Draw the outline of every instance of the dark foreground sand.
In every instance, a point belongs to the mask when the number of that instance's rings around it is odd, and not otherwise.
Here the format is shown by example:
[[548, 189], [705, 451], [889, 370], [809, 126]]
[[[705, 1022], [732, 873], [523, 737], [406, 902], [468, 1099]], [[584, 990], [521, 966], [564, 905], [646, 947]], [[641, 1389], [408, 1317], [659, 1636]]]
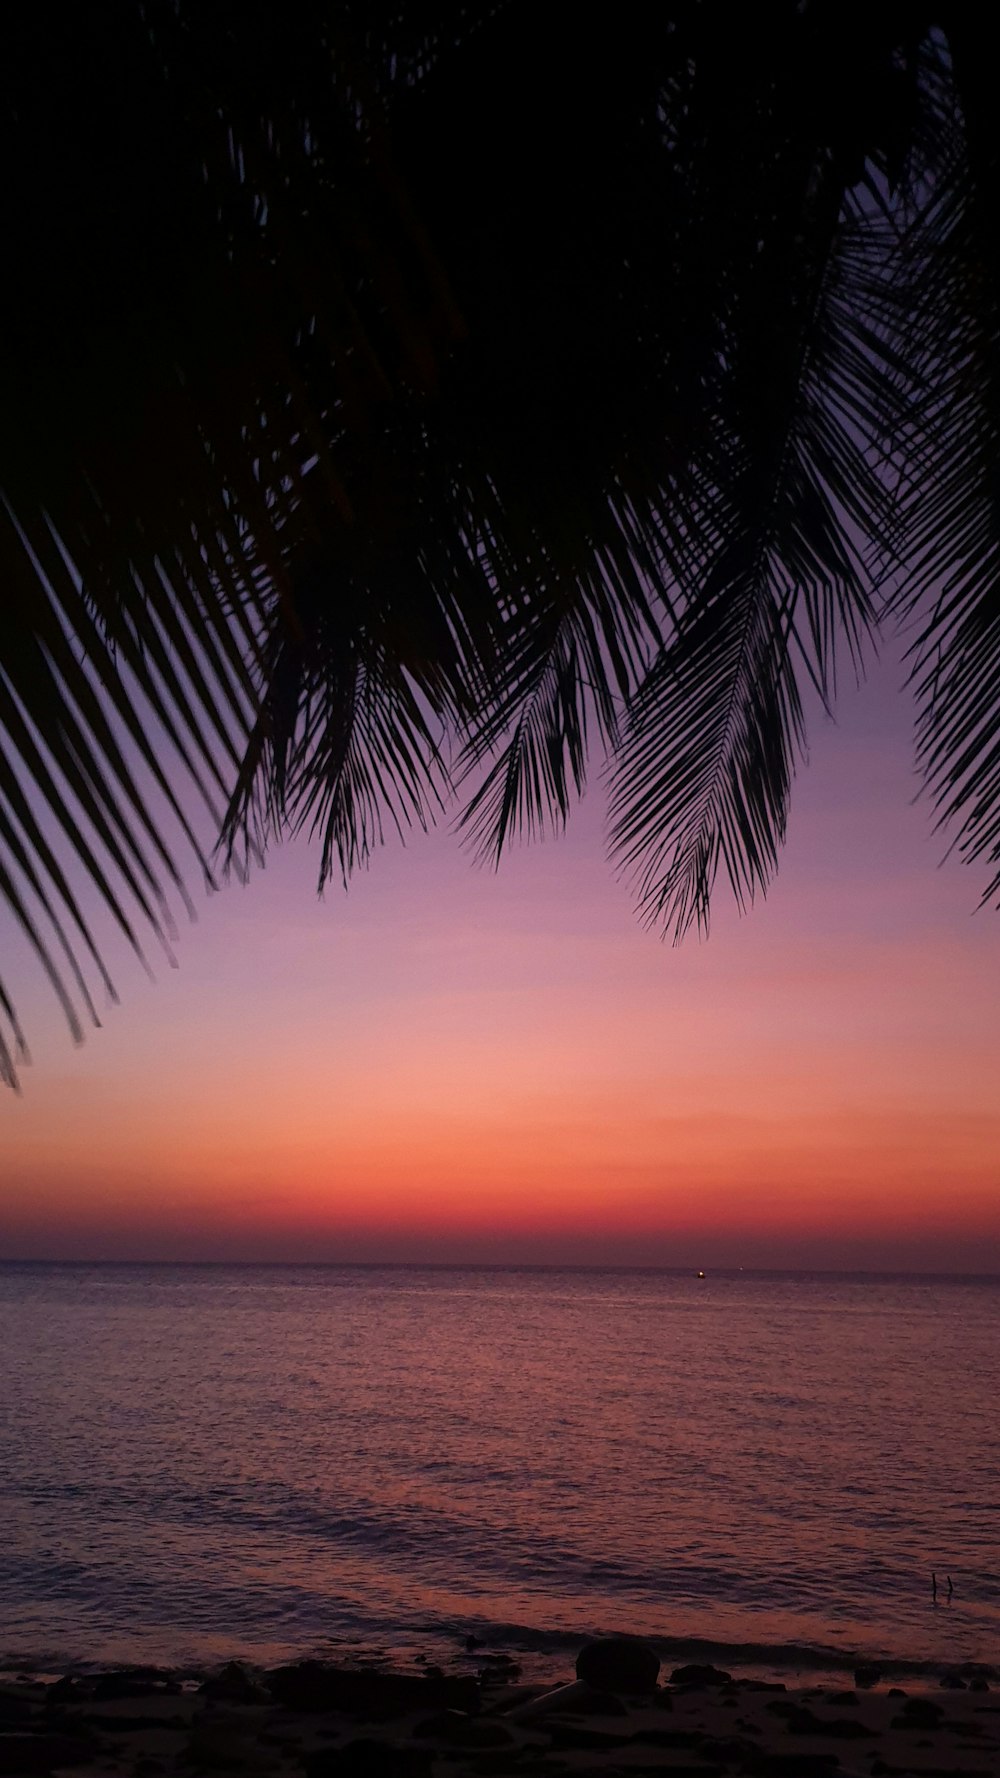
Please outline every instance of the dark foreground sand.
[[710, 1670], [685, 1681], [664, 1680], [644, 1698], [578, 1686], [538, 1702], [548, 1688], [504, 1684], [502, 1664], [490, 1679], [361, 1671], [305, 1663], [264, 1674], [233, 1664], [203, 1683], [149, 1670], [130, 1670], [50, 1683], [14, 1675], [0, 1681], [0, 1778], [29, 1778], [64, 1771], [76, 1778], [197, 1778], [197, 1774], [243, 1773], [278, 1778], [461, 1778], [461, 1774], [611, 1778], [663, 1773], [664, 1778], [824, 1778], [903, 1778], [1000, 1778], [1000, 1692], [979, 1675], [970, 1688], [920, 1692], [882, 1686], [858, 1691], [803, 1685], [779, 1687]]

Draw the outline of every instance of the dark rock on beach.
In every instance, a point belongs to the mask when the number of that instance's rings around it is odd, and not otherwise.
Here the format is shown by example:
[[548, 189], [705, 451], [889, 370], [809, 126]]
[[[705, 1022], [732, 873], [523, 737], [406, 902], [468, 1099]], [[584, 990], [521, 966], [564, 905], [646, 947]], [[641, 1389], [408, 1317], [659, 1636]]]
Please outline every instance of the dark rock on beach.
[[264, 1685], [252, 1675], [242, 1663], [234, 1661], [227, 1664], [217, 1673], [208, 1677], [199, 1688], [199, 1692], [210, 1701], [240, 1704], [255, 1704], [267, 1702], [269, 1694]]
[[135, 1667], [102, 1673], [94, 1681], [91, 1694], [96, 1701], [106, 1701], [147, 1697], [150, 1693], [174, 1688], [174, 1677], [170, 1672], [154, 1667]]
[[339, 1712], [363, 1720], [380, 1721], [421, 1709], [478, 1711], [482, 1697], [476, 1678], [429, 1673], [414, 1675], [339, 1667], [315, 1661], [307, 1661], [271, 1670], [265, 1677], [273, 1698], [285, 1708], [306, 1713]]
[[671, 1675], [671, 1684], [693, 1688], [706, 1688], [719, 1687], [732, 1684], [731, 1674], [710, 1664], [691, 1663], [674, 1669]]
[[84, 1684], [78, 1677], [66, 1675], [46, 1686], [44, 1703], [47, 1709], [84, 1700], [91, 1696], [93, 1688]]
[[661, 1662], [653, 1647], [641, 1638], [623, 1637], [597, 1638], [584, 1646], [577, 1657], [576, 1672], [578, 1679], [599, 1689], [636, 1695], [650, 1693], [655, 1689]]
[[892, 1721], [892, 1726], [919, 1729], [935, 1728], [944, 1718], [945, 1712], [943, 1707], [929, 1698], [916, 1697], [907, 1700], [899, 1713]]
[[787, 1711], [786, 1719], [789, 1732], [798, 1735], [821, 1736], [834, 1739], [872, 1739], [878, 1732], [853, 1718], [822, 1718], [806, 1705]]
[[796, 1706], [781, 1714], [785, 1716], [788, 1732], [799, 1735], [814, 1735], [822, 1733], [823, 1729], [822, 1719], [818, 1717], [812, 1709], [807, 1706]]
[[860, 1689], [870, 1689], [878, 1685], [883, 1677], [883, 1669], [875, 1663], [862, 1663], [854, 1670], [854, 1684]]

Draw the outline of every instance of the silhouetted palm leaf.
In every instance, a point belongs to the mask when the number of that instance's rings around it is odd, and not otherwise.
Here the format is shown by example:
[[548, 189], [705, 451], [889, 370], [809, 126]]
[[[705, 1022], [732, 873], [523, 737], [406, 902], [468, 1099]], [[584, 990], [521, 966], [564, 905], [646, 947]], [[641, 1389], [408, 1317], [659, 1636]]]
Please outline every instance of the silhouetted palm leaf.
[[[410, 0], [392, 6], [123, 0], [82, 12], [43, 1], [17, 14], [7, 40], [6, 162], [22, 175], [8, 206], [0, 460], [4, 627], [0, 643], [0, 894], [48, 973], [74, 1029], [96, 1012], [87, 970], [112, 993], [90, 914], [96, 897], [133, 949], [170, 940], [166, 895], [182, 898], [185, 855], [207, 876], [219, 826], [234, 857], [290, 826], [321, 834], [320, 879], [361, 862], [386, 829], [429, 821], [450, 796], [452, 768], [474, 785], [464, 824], [483, 855], [568, 813], [595, 747], [613, 761], [613, 849], [638, 879], [644, 912], [678, 933], [706, 915], [718, 864], [746, 903], [773, 874], [803, 734], [801, 683], [832, 699], [839, 643], [856, 667], [881, 600], [911, 613], [927, 777], [965, 852], [1000, 860], [1000, 755], [997, 743], [997, 484], [1000, 438], [997, 166], [987, 45], [968, 10], [810, 0], [740, 10], [713, 0], [564, 17], [523, 5]], [[21, 1031], [1, 989], [0, 1074], [13, 1081]]]
[[1000, 431], [1000, 165], [991, 88], [986, 71], [987, 44], [971, 16], [956, 23], [955, 43], [962, 113], [941, 176], [926, 192], [908, 242], [908, 271], [918, 293], [912, 340], [905, 479], [900, 490], [901, 527], [908, 547], [910, 571], [900, 584], [893, 606], [907, 614], [916, 633], [912, 646], [913, 676], [920, 704], [919, 755], [943, 825], [951, 825], [959, 851], [970, 860], [985, 856], [995, 870], [982, 899], [1000, 897]]

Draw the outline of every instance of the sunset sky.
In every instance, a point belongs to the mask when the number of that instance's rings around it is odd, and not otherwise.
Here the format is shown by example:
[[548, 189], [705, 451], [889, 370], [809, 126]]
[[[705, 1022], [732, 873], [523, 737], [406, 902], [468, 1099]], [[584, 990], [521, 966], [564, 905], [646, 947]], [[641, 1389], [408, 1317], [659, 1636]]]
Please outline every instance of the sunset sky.
[[497, 875], [474, 867], [447, 828], [386, 849], [348, 891], [315, 898], [316, 853], [300, 843], [275, 852], [261, 875], [206, 902], [179, 942], [180, 969], [159, 968], [152, 986], [127, 957], [115, 961], [122, 1002], [77, 1051], [17, 944], [8, 976], [34, 1044], [22, 1098], [0, 1096], [0, 1257], [405, 1259], [1000, 1270], [1000, 914], [975, 909], [987, 872], [939, 862], [944, 849], [913, 775], [910, 708], [895, 659], [841, 699], [838, 724], [814, 723], [811, 765], [800, 774], [782, 871], [767, 900], [740, 921], [721, 883], [711, 939], [672, 948], [641, 928], [603, 853], [599, 791], [580, 808], [565, 838], [512, 852]]

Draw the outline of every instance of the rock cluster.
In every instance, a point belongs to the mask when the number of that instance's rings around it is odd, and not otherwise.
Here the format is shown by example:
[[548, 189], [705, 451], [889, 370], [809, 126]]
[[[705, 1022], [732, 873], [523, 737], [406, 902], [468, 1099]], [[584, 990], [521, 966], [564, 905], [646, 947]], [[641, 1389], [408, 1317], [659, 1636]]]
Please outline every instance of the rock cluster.
[[597, 1638], [580, 1651], [575, 1681], [554, 1687], [512, 1684], [515, 1661], [484, 1662], [480, 1677], [447, 1673], [427, 1663], [416, 1674], [306, 1660], [261, 1672], [234, 1661], [199, 1681], [150, 1668], [117, 1669], [97, 1676], [0, 1683], [0, 1778], [171, 1778], [540, 1778], [662, 1773], [665, 1778], [845, 1778], [862, 1756], [869, 1777], [934, 1770], [994, 1778], [1000, 1773], [1000, 1721], [972, 1684], [989, 1685], [988, 1670], [959, 1674], [966, 1685], [949, 1690], [947, 1707], [933, 1697], [867, 1686], [860, 1693], [816, 1686], [790, 1690], [699, 1663], [680, 1666], [662, 1683], [657, 1650], [638, 1637]]

